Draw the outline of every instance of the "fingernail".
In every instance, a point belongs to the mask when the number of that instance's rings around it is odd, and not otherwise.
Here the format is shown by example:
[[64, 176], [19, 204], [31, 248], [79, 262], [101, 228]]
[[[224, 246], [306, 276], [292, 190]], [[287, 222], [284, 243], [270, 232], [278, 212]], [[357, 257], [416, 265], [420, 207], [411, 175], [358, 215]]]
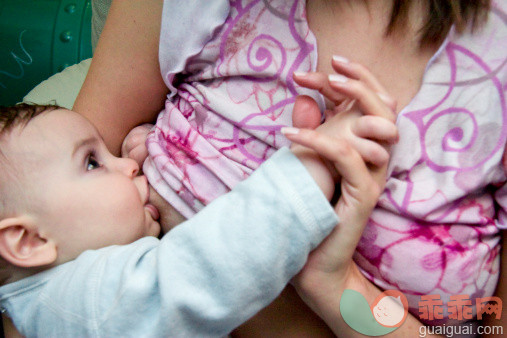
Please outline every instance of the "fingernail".
[[299, 133], [300, 129], [292, 127], [283, 127], [280, 129], [281, 133], [285, 135], [290, 134], [294, 135]]
[[378, 92], [377, 93], [377, 94], [382, 101], [387, 104], [391, 104], [393, 101], [388, 95]]
[[349, 63], [350, 61], [346, 58], [342, 56], [337, 55], [333, 55], [332, 57], [333, 61], [339, 62], [342, 63]]
[[394, 112], [396, 111], [396, 104], [395, 100], [388, 95], [378, 92], [377, 93], [378, 97], [387, 105], [388, 105], [390, 109]]
[[330, 74], [328, 77], [328, 78], [330, 82], [339, 83], [346, 83], [349, 79], [346, 77], [340, 74]]
[[298, 77], [303, 77], [307, 75], [309, 73], [301, 71], [300, 71], [296, 71], [292, 74]]

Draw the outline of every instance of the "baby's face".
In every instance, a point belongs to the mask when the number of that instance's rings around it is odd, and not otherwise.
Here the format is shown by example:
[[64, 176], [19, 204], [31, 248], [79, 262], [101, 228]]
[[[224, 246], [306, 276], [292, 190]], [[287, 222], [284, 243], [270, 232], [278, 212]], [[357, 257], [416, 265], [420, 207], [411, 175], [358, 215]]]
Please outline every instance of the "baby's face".
[[73, 259], [86, 249], [94, 249], [117, 244], [127, 244], [145, 236], [157, 236], [160, 231], [157, 211], [149, 202], [150, 192], [146, 177], [136, 175], [139, 169], [137, 163], [132, 160], [114, 157], [107, 149], [96, 129], [81, 115], [64, 109], [60, 109], [37, 116], [23, 128], [19, 128], [10, 134], [7, 148], [2, 150], [14, 164], [14, 168], [20, 168], [28, 204], [28, 210], [43, 235], [55, 241], [58, 249], [58, 264]]

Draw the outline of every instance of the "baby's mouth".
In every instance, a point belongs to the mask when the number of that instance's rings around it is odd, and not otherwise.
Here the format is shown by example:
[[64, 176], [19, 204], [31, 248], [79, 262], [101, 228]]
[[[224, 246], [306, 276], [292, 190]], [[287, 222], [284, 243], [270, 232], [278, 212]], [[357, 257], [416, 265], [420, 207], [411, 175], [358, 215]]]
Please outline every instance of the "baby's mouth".
[[153, 205], [149, 203], [144, 206], [148, 211], [153, 219], [154, 220], [159, 220], [160, 216], [160, 214], [157, 208]]
[[151, 188], [146, 177], [144, 176], [143, 176], [145, 184], [146, 184], [146, 192], [144, 208], [149, 212], [151, 216], [155, 221], [159, 220], [160, 216], [160, 214], [158, 208], [150, 202], [150, 200]]

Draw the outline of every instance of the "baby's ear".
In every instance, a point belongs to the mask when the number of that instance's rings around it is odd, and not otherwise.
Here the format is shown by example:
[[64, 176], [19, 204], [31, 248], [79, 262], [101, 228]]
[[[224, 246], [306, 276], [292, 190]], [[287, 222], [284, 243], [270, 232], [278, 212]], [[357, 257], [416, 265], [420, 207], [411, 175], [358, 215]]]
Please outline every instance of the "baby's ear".
[[6, 260], [15, 266], [24, 267], [35, 267], [47, 265], [53, 263], [57, 257], [57, 252], [55, 244], [51, 241], [42, 237], [36, 225], [30, 218], [24, 216], [0, 219], [0, 255]]

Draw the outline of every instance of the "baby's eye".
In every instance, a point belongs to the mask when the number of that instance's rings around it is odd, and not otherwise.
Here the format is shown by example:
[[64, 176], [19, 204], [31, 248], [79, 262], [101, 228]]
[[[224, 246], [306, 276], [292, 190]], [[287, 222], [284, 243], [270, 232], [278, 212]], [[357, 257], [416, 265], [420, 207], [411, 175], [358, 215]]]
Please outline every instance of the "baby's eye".
[[86, 165], [86, 170], [89, 171], [97, 169], [101, 167], [102, 166], [98, 161], [94, 153], [90, 153], [87, 158]]

